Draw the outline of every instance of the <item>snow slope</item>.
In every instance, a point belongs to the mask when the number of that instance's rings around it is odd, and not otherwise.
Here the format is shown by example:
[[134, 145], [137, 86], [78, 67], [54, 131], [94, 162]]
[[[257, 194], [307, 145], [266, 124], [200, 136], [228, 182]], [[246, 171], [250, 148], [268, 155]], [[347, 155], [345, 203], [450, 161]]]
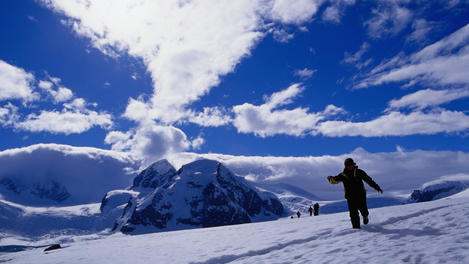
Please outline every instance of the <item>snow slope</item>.
[[275, 221], [220, 227], [148, 234], [132, 236], [117, 234], [102, 239], [92, 240], [85, 240], [67, 244], [65, 248], [47, 253], [41, 248], [0, 255], [0, 262], [13, 263], [236, 263], [425, 263], [469, 263], [469, 189], [455, 195], [435, 201], [371, 209], [371, 223], [360, 230], [352, 230], [347, 212], [294, 219], [285, 218]]

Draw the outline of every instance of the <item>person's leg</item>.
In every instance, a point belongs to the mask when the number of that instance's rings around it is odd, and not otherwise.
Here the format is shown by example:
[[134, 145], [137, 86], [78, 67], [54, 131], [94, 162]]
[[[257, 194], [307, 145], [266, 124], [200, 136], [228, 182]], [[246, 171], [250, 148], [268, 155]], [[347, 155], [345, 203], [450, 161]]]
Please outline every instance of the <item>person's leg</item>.
[[369, 212], [367, 206], [366, 196], [361, 199], [360, 200], [359, 205], [358, 203], [358, 208], [363, 218], [363, 221], [365, 225], [368, 224], [368, 218]]
[[353, 228], [360, 228], [360, 221], [359, 216], [358, 209], [356, 201], [355, 201], [351, 199], [347, 199], [347, 203], [348, 205], [350, 218], [352, 225]]

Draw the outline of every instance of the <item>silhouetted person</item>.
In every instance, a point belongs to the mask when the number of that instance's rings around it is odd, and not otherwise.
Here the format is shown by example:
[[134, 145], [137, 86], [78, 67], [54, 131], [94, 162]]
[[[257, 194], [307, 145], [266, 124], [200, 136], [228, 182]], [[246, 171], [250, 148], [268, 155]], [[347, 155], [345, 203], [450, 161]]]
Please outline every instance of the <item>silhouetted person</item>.
[[308, 210], [310, 214], [310, 216], [312, 216], [313, 210], [314, 209], [310, 206]]
[[366, 172], [358, 168], [352, 158], [347, 158], [344, 162], [345, 167], [342, 173], [336, 176], [327, 176], [328, 179], [331, 184], [337, 184], [342, 181], [344, 187], [345, 197], [347, 201], [351, 221], [353, 228], [360, 228], [360, 220], [358, 211], [360, 211], [363, 218], [363, 223], [366, 225], [369, 221], [368, 217], [369, 213], [367, 208], [366, 197], [366, 191], [363, 182], [364, 181], [370, 186], [382, 194], [383, 192], [379, 185], [375, 182], [366, 173]]
[[314, 209], [314, 214], [316, 217], [319, 213], [319, 207], [320, 207], [318, 203], [316, 203], [313, 205]]
[[296, 211], [298, 212], [296, 213], [298, 218], [300, 218], [301, 214], [300, 211]]

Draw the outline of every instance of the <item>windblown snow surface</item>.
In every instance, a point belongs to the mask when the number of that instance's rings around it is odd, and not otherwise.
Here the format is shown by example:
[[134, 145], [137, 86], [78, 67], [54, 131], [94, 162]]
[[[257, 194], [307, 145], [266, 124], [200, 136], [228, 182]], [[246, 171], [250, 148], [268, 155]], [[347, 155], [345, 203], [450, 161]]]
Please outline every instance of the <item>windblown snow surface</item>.
[[293, 219], [285, 218], [275, 221], [210, 228], [157, 233], [141, 235], [130, 235], [116, 234], [109, 236], [94, 236], [76, 237], [62, 249], [43, 253], [44, 248], [37, 248], [15, 253], [5, 253], [0, 256], [0, 262], [13, 263], [238, 263], [419, 263], [469, 263], [469, 189], [457, 194], [435, 201], [383, 207], [370, 210], [370, 223], [359, 230], [351, 229], [348, 213], [340, 213], [321, 215], [315, 217], [305, 216]]

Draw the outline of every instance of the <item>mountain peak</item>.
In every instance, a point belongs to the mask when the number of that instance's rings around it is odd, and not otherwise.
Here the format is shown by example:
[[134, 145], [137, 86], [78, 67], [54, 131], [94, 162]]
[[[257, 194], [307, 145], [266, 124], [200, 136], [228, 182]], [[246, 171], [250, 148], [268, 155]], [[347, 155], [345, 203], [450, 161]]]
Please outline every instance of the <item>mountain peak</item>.
[[134, 180], [133, 184], [131, 188], [155, 188], [159, 186], [162, 182], [166, 182], [170, 178], [176, 174], [176, 170], [166, 159], [162, 159], [152, 164], [142, 171]]

